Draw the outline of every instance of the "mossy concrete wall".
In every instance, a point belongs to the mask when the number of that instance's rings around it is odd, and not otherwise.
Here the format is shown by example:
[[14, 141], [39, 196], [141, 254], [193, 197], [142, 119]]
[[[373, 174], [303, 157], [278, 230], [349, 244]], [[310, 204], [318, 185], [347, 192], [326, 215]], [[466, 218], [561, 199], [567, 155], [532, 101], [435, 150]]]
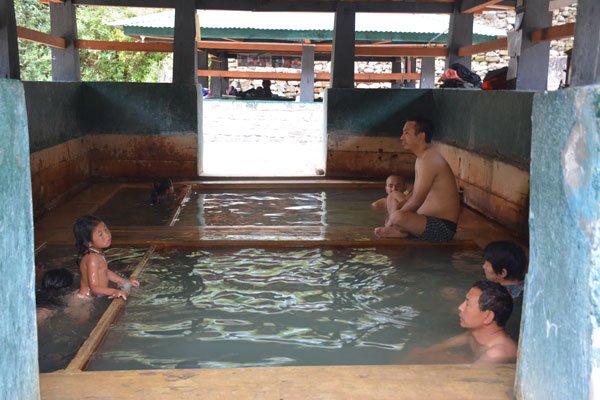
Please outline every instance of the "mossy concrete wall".
[[525, 293], [519, 363], [517, 373], [516, 392], [519, 399], [591, 399], [600, 397], [600, 165], [600, 86], [569, 89], [535, 95], [533, 109], [533, 134], [531, 158], [530, 261]]
[[528, 209], [532, 92], [463, 90], [456, 89], [430, 90], [330, 89], [326, 92], [327, 176], [355, 176], [383, 178], [391, 173], [414, 177], [414, 155], [403, 148], [400, 141], [403, 125], [407, 119], [422, 118], [430, 120], [434, 126], [434, 141], [438, 149], [448, 161], [464, 193], [464, 203], [526, 237]]
[[0, 195], [0, 275], [3, 279], [0, 301], [2, 309], [0, 313], [0, 343], [2, 343], [0, 359], [0, 399], [39, 399], [36, 322], [35, 317], [35, 290], [32, 205], [31, 198], [31, 183], [29, 163], [29, 148], [25, 99], [22, 83], [18, 81], [0, 79], [0, 136], [2, 140], [0, 151], [0, 180], [2, 187]]
[[124, 177], [152, 177], [156, 176], [193, 177], [199, 173], [201, 142], [201, 97], [198, 88], [193, 85], [115, 83], [26, 82], [25, 87], [29, 124], [34, 211], [38, 215], [48, 208], [66, 192], [93, 176]]

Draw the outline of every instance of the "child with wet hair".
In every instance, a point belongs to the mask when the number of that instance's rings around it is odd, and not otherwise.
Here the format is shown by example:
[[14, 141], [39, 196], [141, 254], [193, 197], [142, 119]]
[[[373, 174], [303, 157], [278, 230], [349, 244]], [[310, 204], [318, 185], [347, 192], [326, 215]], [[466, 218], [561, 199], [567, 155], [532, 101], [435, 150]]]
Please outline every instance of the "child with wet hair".
[[65, 305], [65, 299], [66, 291], [73, 283], [74, 278], [71, 272], [64, 268], [57, 268], [46, 271], [43, 275], [41, 282], [41, 290], [36, 293], [36, 317], [38, 325], [40, 325], [55, 313], [57, 308]]
[[372, 203], [372, 208], [381, 211], [388, 211], [390, 194], [397, 208], [399, 208], [397, 204], [403, 204], [404, 200], [408, 198], [408, 196], [412, 190], [412, 185], [409, 185], [403, 177], [398, 175], [392, 174], [386, 179], [385, 190], [388, 195]]
[[152, 206], [153, 205], [159, 204], [161, 200], [169, 195], [174, 193], [174, 189], [172, 180], [167, 177], [162, 177], [154, 181], [153, 190], [150, 196]]
[[109, 281], [113, 282], [124, 288], [139, 286], [139, 281], [135, 279], [127, 279], [119, 276], [108, 268], [108, 264], [102, 251], [110, 246], [112, 237], [110, 232], [102, 220], [95, 216], [89, 215], [84, 215], [77, 219], [73, 227], [73, 231], [78, 249], [78, 253], [77, 262], [79, 266], [81, 275], [79, 295], [86, 297], [106, 295], [110, 298], [119, 298], [127, 299], [127, 291], [110, 288], [108, 286]]

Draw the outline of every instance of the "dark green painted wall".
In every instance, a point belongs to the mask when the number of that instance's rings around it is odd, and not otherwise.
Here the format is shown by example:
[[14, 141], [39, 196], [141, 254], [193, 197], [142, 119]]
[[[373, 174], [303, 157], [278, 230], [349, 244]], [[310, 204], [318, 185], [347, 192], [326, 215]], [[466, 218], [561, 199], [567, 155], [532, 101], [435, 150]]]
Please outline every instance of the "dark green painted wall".
[[523, 169], [528, 169], [530, 159], [532, 92], [467, 90], [447, 89], [329, 89], [326, 94], [326, 128], [328, 136], [379, 136], [400, 137], [403, 123], [410, 118], [426, 118], [432, 121], [435, 128], [434, 139], [495, 159], [501, 160]]
[[29, 161], [29, 149], [27, 129], [27, 118], [23, 88], [21, 81], [0, 79], [0, 136], [2, 143], [0, 150], [0, 180], [2, 187], [0, 194], [0, 272], [3, 282], [0, 292], [0, 339], [2, 354], [0, 358], [0, 399], [39, 399], [36, 322], [35, 317], [35, 284], [31, 179]]
[[404, 122], [409, 118], [429, 116], [433, 105], [433, 99], [431, 90], [417, 90], [363, 89], [328, 89], [325, 94], [326, 126], [328, 134], [332, 134], [344, 136], [358, 135], [363, 136], [400, 136]]
[[188, 135], [197, 135], [199, 131], [198, 99], [199, 99], [197, 87], [193, 85], [119, 83], [107, 83], [27, 82], [25, 88], [29, 123], [30, 141], [30, 151], [33, 152], [57, 145], [89, 133], [99, 134]]
[[29, 135], [30, 152], [35, 152], [70, 140], [82, 136], [78, 118], [82, 87], [82, 83], [63, 82], [59, 83], [49, 82], [23, 82], [27, 108]]
[[527, 169], [529, 165], [531, 144], [531, 115], [534, 92], [461, 90], [457, 89], [446, 89], [444, 90], [433, 90], [434, 108], [435, 138], [443, 142]]

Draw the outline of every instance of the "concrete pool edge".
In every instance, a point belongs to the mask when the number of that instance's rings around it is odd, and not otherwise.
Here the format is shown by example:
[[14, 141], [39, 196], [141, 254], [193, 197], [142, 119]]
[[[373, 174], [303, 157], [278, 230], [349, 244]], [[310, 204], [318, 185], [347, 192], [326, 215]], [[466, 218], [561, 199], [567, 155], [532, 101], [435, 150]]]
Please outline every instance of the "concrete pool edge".
[[88, 372], [60, 372], [40, 374], [41, 398], [46, 400], [95, 399], [138, 399], [142, 398], [167, 400], [174, 399], [255, 399], [259, 398], [280, 399], [424, 399], [512, 399], [516, 365], [460, 365], [409, 365], [361, 366], [277, 367], [222, 369], [140, 370]]

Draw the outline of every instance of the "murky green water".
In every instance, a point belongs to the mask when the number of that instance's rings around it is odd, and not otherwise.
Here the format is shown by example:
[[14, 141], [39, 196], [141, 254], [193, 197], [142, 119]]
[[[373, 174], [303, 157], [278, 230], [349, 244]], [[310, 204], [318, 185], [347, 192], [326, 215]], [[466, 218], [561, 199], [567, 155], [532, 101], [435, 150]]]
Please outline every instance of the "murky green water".
[[171, 249], [152, 259], [142, 277], [142, 286], [132, 294], [123, 312], [89, 366], [90, 370], [308, 365], [391, 364], [406, 362], [405, 357], [415, 347], [431, 345], [460, 332], [457, 309], [471, 283], [483, 278], [480, 252], [435, 248], [363, 249], [302, 249], [276, 250], [255, 249], [194, 251], [187, 249]]

